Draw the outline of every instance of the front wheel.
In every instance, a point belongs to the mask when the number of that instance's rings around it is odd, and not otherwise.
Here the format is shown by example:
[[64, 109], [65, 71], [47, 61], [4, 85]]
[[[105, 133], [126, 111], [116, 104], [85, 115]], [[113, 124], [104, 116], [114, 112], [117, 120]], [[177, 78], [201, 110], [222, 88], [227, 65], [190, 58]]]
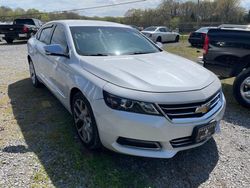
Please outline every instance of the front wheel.
[[85, 98], [81, 92], [79, 92], [74, 95], [72, 103], [72, 110], [74, 121], [75, 126], [79, 136], [84, 146], [90, 149], [94, 150], [100, 148], [101, 144], [99, 137], [98, 130], [96, 124], [96, 123], [92, 109], [89, 103], [86, 98]]
[[180, 36], [178, 34], [175, 39], [175, 42], [179, 42]]
[[8, 44], [12, 44], [13, 43], [13, 39], [9, 38], [7, 38], [5, 39]]
[[235, 98], [241, 105], [245, 107], [250, 108], [250, 67], [239, 74], [236, 78], [234, 82], [233, 89], [234, 94]]
[[162, 43], [162, 38], [161, 37], [157, 37], [156, 42], [158, 42]]

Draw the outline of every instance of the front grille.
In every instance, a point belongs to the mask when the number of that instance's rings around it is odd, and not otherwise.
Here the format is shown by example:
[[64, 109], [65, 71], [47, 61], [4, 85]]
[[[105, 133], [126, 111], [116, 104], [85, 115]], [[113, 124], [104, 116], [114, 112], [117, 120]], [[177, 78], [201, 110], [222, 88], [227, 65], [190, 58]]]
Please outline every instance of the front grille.
[[193, 144], [195, 144], [195, 142], [192, 136], [188, 136], [190, 137], [185, 137], [172, 140], [170, 142], [173, 148], [184, 147], [189, 146]]
[[[217, 93], [205, 101], [201, 102], [185, 104], [175, 104], [173, 105], [159, 104], [159, 106], [165, 115], [167, 115], [172, 121], [172, 119], [189, 118], [199, 118], [203, 116], [208, 113], [215, 108], [220, 101], [221, 99], [221, 92], [217, 92]], [[196, 111], [198, 110], [196, 109], [201, 107], [205, 107], [208, 109], [204, 112], [203, 110], [202, 112]]]
[[133, 139], [121, 137], [120, 136], [117, 140], [117, 143], [121, 145], [126, 146], [142, 149], [157, 150], [161, 149], [161, 146], [159, 142], [148, 141]]

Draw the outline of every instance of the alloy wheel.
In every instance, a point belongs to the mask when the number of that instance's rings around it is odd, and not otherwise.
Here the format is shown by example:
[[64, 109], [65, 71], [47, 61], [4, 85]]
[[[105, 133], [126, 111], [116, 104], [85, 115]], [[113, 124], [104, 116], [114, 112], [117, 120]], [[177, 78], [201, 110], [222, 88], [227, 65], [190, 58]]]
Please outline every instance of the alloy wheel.
[[248, 101], [246, 102], [250, 103], [250, 76], [246, 78], [242, 83], [240, 89], [241, 94], [245, 101]]
[[87, 144], [90, 143], [93, 137], [93, 127], [92, 120], [90, 115], [89, 110], [87, 106], [82, 99], [77, 99], [74, 104], [74, 117], [75, 125], [77, 129], [79, 135], [83, 142]]

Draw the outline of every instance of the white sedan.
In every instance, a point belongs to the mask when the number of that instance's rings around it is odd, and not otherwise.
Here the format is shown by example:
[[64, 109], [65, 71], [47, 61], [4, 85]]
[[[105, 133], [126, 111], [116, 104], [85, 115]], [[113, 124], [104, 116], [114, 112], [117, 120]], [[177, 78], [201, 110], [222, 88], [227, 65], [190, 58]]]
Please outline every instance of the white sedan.
[[170, 31], [167, 27], [159, 26], [152, 26], [143, 30], [142, 33], [149, 38], [154, 42], [162, 42], [160, 43], [169, 42], [178, 42], [180, 38], [180, 34], [176, 32]]
[[108, 22], [80, 20], [69, 20], [65, 21], [55, 21], [45, 24], [28, 42], [28, 60], [31, 78], [34, 88], [43, 84], [47, 86], [73, 116], [75, 126], [81, 140], [87, 148], [96, 149], [102, 145], [114, 151], [126, 154], [149, 157], [166, 158], [173, 157], [178, 151], [200, 146], [210, 139], [212, 135], [220, 131], [220, 122], [225, 110], [225, 99], [221, 89], [221, 83], [215, 75], [193, 62], [162, 50], [138, 31], [129, 26]]

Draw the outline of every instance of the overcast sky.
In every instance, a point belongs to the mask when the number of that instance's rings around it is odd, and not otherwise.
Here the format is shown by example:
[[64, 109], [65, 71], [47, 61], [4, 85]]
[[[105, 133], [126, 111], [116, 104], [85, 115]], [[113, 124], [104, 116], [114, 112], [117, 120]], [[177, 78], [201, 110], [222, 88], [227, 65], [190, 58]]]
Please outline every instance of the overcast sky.
[[[35, 8], [42, 11], [51, 11], [64, 10], [89, 7], [97, 6], [106, 5], [114, 3], [126, 2], [131, 1], [135, 1], [133, 0], [0, 0], [0, 5], [7, 6], [13, 8], [17, 8], [19, 7], [24, 9]], [[83, 15], [90, 16], [123, 16], [125, 12], [129, 9], [134, 8], [140, 8], [144, 9], [149, 8], [154, 8], [158, 6], [160, 4], [161, 0], [148, 0], [144, 2], [140, 2], [128, 5], [123, 5], [112, 7], [97, 9], [87, 10], [79, 12]], [[250, 8], [250, 0], [242, 0], [242, 6], [243, 6], [248, 9]]]

